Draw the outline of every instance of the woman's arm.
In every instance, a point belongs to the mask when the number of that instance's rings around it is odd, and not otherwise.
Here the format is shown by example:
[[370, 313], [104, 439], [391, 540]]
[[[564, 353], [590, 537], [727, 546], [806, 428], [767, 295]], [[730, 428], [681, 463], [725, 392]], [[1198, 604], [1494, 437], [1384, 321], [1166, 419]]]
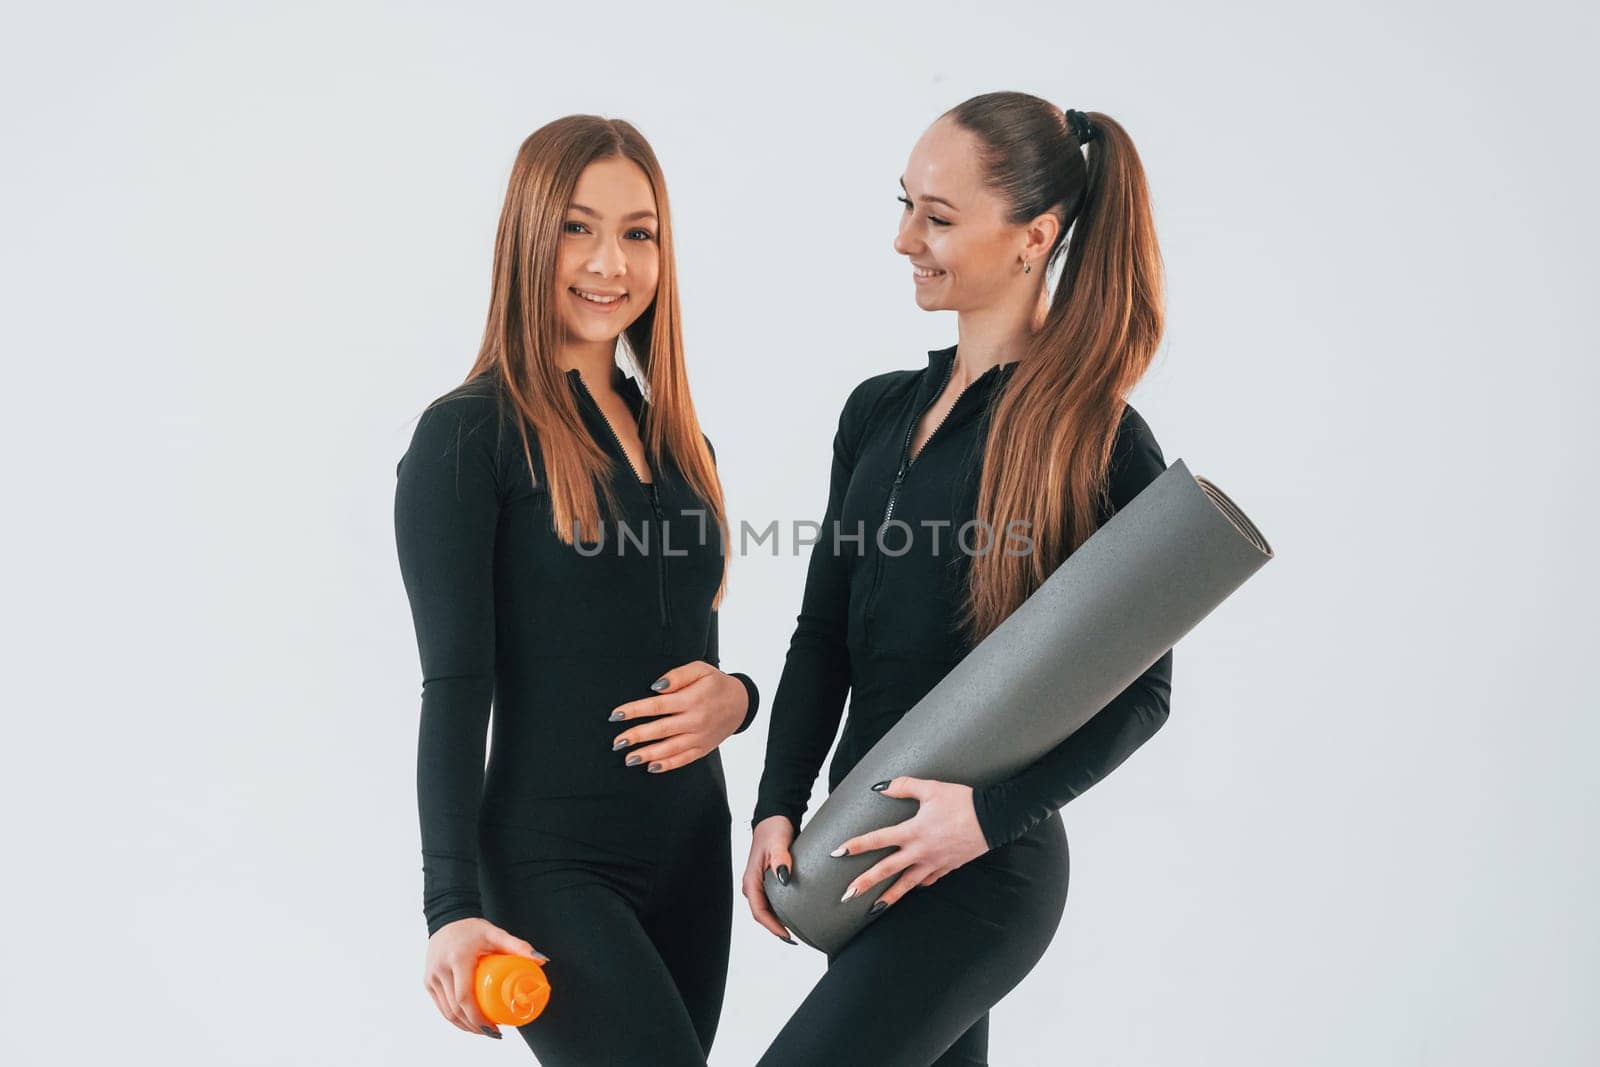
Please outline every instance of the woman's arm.
[[[746, 690], [748, 703], [745, 716], [741, 724], [733, 733], [743, 733], [752, 723], [759, 707], [760, 696], [758, 688], [751, 677], [741, 672], [724, 672], [739, 680]], [[719, 632], [718, 611], [714, 608], [710, 613], [706, 650], [702, 658], [713, 667], [720, 668]], [[714, 464], [717, 456], [709, 438], [702, 434]]]
[[493, 397], [459, 396], [435, 404], [421, 416], [408, 449], [397, 466], [395, 526], [399, 564], [412, 611], [423, 677], [417, 764], [417, 789], [424, 873], [424, 908], [429, 934], [457, 919], [482, 916], [477, 867], [478, 816], [482, 789], [486, 732], [494, 689], [495, 633], [493, 558], [500, 499], [497, 474], [498, 419]]
[[773, 701], [764, 764], [752, 826], [774, 815], [786, 815], [797, 832], [814, 782], [838, 730], [850, 681], [850, 662], [846, 644], [851, 561], [838, 550], [835, 541], [843, 500], [853, 469], [860, 416], [872, 378], [857, 387], [842, 409], [833, 444], [829, 494], [818, 542], [813, 546], [799, 615]]
[[[744, 732], [752, 723], [759, 707], [760, 696], [758, 688], [751, 677], [741, 672], [726, 672], [731, 677], [738, 679], [745, 688], [748, 702], [744, 719], [734, 733]], [[710, 613], [706, 652], [702, 658], [712, 666], [720, 669], [718, 610], [712, 609]]]
[[973, 805], [988, 848], [993, 849], [1016, 839], [1114, 770], [1158, 730], [1168, 717], [1172, 655], [1170, 649], [1115, 699], [1069, 737], [1015, 777], [973, 790]]
[[[988, 847], [994, 849], [1017, 838], [1109, 774], [1154, 734], [1168, 718], [1173, 653], [1169, 649], [1129, 686], [1073, 734], [1013, 778], [973, 790], [973, 806]], [[1130, 407], [1125, 411], [1114, 446], [1108, 476], [1108, 490], [1114, 515], [1167, 468], [1160, 447], [1145, 421]]]

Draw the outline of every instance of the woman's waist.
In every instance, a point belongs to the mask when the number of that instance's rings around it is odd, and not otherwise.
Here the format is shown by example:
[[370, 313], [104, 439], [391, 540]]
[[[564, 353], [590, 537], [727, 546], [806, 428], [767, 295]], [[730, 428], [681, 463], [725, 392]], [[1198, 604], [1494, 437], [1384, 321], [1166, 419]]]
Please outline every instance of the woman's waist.
[[868, 751], [872, 749], [900, 720], [911, 709], [906, 703], [863, 706], [852, 700], [839, 741], [829, 766], [829, 790], [834, 789]]
[[662, 790], [648, 801], [614, 795], [529, 796], [485, 794], [479, 816], [479, 840], [485, 857], [517, 862], [536, 860], [588, 861], [598, 864], [627, 861], [657, 862], [687, 847], [699, 847], [706, 839], [725, 838], [731, 833], [731, 819], [725, 793], [704, 788], [678, 791]]
[[726, 784], [718, 751], [680, 767], [660, 772], [650, 772], [643, 766], [624, 766], [624, 752], [616, 752], [613, 759], [567, 758], [555, 754], [534, 764], [491, 757], [486, 774], [479, 819], [482, 825], [534, 830], [558, 835], [633, 841], [641, 832], [661, 833], [678, 826], [730, 819]]
[[681, 766], [656, 772], [647, 769], [660, 755], [649, 751], [653, 745], [674, 745], [673, 737], [645, 738], [617, 748], [615, 739], [631, 728], [628, 722], [606, 722], [602, 714], [600, 723], [566, 724], [539, 721], [530, 717], [516, 728], [502, 722], [493, 731], [485, 774], [485, 795], [603, 805], [609, 798], [626, 799], [659, 797], [711, 787], [726, 793], [719, 749]]
[[961, 655], [951, 655], [942, 650], [939, 654], [921, 655], [890, 651], [875, 647], [853, 644], [849, 647], [850, 669], [850, 714], [872, 719], [902, 713], [922, 699], [960, 662]]
[[860, 759], [934, 688], [959, 663], [957, 659], [912, 656], [880, 650], [851, 647], [851, 694], [842, 734], [830, 768], [830, 789], [849, 772]]
[[498, 658], [495, 673], [495, 706], [514, 716], [526, 709], [542, 718], [586, 713], [600, 708], [602, 722], [620, 705], [660, 698], [651, 686], [668, 672], [703, 658], [705, 647], [703, 635], [695, 642], [666, 635], [653, 647], [621, 653], [586, 650], [568, 652], [504, 653]]
[[668, 670], [705, 657], [710, 616], [696, 620], [685, 615], [668, 627], [659, 627], [653, 617], [612, 623], [589, 632], [575, 621], [498, 632], [495, 673], [499, 689], [544, 695], [570, 689], [574, 694], [634, 690], [650, 694], [649, 685]]

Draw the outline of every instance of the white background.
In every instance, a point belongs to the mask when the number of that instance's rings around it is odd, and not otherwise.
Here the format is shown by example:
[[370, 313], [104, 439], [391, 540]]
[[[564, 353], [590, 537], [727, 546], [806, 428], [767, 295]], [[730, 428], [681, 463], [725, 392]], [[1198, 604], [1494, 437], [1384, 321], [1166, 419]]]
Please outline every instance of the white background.
[[[1009, 4], [685, 8], [681, 5], [65, 4], [10, 12], [0, 48], [3, 128], [5, 616], [3, 966], [0, 1055], [7, 1063], [417, 1064], [531, 1061], [515, 1033], [495, 1044], [445, 1025], [420, 987], [424, 942], [414, 788], [419, 663], [392, 543], [393, 470], [421, 406], [465, 376], [483, 328], [493, 229], [516, 145], [543, 122], [579, 110], [628, 118], [650, 137], [666, 169], [679, 244], [692, 380], [737, 521], [820, 517], [837, 410], [854, 383], [954, 342], [954, 319], [915, 309], [907, 264], [892, 251], [899, 177], [914, 139], [941, 111], [982, 90], [1022, 89], [1123, 122], [1147, 166], [1170, 283], [1169, 332], [1134, 399], [1166, 451], [1225, 488], [1263, 529], [1279, 556], [1177, 647], [1171, 722], [1116, 774], [1065, 809], [1073, 864], [1066, 918], [1047, 956], [993, 1014], [992, 1063], [1117, 1065], [1586, 1064], [1600, 1060], [1595, 759], [1593, 492], [1595, 157], [1594, 11], [1563, 4]], [[823, 968], [820, 954], [782, 944], [737, 913], [730, 985], [712, 1064], [752, 1064]], [[754, 673], [770, 701], [801, 595], [804, 555], [737, 558], [723, 620], [724, 666]], [[725, 747], [741, 868], [766, 722]]]

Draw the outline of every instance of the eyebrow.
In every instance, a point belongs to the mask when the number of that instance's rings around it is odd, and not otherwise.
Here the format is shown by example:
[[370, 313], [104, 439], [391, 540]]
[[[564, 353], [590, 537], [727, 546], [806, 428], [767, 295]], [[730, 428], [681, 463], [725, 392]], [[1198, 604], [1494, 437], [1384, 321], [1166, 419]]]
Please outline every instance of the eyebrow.
[[[623, 221], [646, 219], [655, 220], [657, 217], [653, 211], [641, 210], [623, 216]], [[574, 210], [584, 213], [593, 218], [601, 218], [600, 213], [589, 207], [575, 202], [570, 206]]]
[[[931, 195], [924, 195], [916, 198], [924, 202], [930, 202], [942, 204], [954, 210], [960, 210], [956, 205], [944, 198]], [[905, 185], [903, 178], [900, 178], [900, 185], [903, 191], [907, 191]]]

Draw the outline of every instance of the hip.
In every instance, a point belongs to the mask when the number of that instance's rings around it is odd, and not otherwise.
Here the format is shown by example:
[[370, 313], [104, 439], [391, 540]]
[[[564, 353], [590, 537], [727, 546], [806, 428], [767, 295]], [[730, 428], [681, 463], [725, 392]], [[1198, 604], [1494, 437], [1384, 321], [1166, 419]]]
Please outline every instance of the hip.
[[731, 815], [718, 752], [677, 769], [654, 775], [635, 766], [597, 787], [557, 792], [517, 788], [514, 782], [486, 788], [479, 819], [480, 840], [486, 857], [499, 856], [511, 859], [560, 858], [651, 862], [676, 850], [701, 847], [701, 842], [730, 838]]
[[998, 937], [1020, 944], [1045, 945], [1053, 937], [1065, 909], [1069, 878], [1068, 842], [1058, 812], [1012, 842], [989, 851], [945, 875], [933, 884], [915, 887], [896, 907], [900, 907], [922, 894], [921, 906], [944, 913], [950, 921], [969, 927], [988, 930]]

